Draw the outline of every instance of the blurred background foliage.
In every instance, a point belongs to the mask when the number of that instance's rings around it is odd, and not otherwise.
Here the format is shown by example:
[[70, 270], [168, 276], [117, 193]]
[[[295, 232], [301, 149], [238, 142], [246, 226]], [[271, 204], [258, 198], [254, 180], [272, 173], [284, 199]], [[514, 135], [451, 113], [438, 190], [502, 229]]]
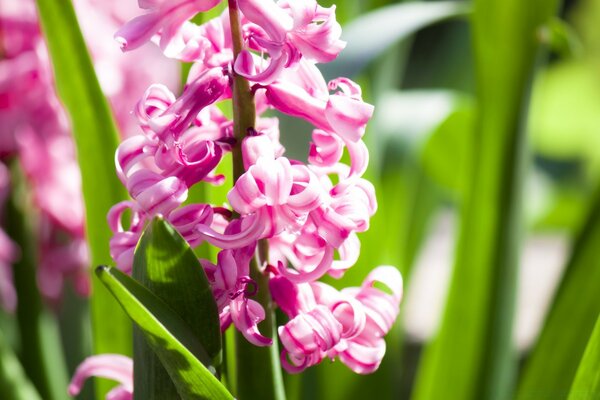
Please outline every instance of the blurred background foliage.
[[[405, 285], [401, 319], [387, 339], [388, 351], [378, 373], [368, 376], [355, 375], [340, 363], [326, 362], [299, 375], [284, 375], [289, 400], [311, 399], [418, 398], [495, 398], [494, 394], [440, 397], [440, 393], [462, 393], [444, 385], [428, 397], [414, 384], [435, 385], [430, 379], [445, 369], [424, 367], [423, 355], [436, 334], [447, 335], [448, 327], [439, 328], [450, 287], [455, 245], [459, 236], [462, 206], [469, 203], [474, 164], [482, 150], [474, 140], [481, 109], [474, 45], [471, 2], [457, 1], [320, 0], [325, 7], [334, 3], [349, 46], [336, 62], [322, 68], [327, 78], [345, 75], [357, 80], [363, 87], [363, 96], [377, 108], [365, 138], [372, 154], [368, 178], [376, 185], [379, 207], [368, 232], [360, 235], [362, 243], [360, 261], [339, 281], [328, 279], [328, 283], [338, 287], [358, 285], [372, 268], [380, 264], [395, 264], [403, 273]], [[514, 332], [503, 349], [515, 353], [514, 369], [504, 381], [501, 398], [540, 399], [566, 399], [574, 379], [579, 391], [594, 379], [599, 327], [592, 336], [600, 307], [600, 191], [600, 0], [565, 0], [555, 16], [534, 27], [535, 39], [545, 50], [534, 67], [520, 72], [533, 75], [530, 82], [523, 85], [523, 103], [516, 118], [524, 122], [526, 167], [516, 172], [522, 181], [522, 195], [514, 194], [515, 205], [522, 198], [522, 217], [508, 247], [521, 262], [499, 260], [497, 270], [506, 275], [508, 292], [516, 304], [514, 316], [508, 303], [505, 317]], [[34, 399], [33, 389], [23, 374], [30, 374], [19, 367], [13, 348], [19, 348], [15, 322], [0, 314], [0, 398]], [[302, 159], [307, 153], [311, 127], [280, 114], [282, 138], [289, 157]], [[513, 68], [522, 49], [515, 48], [514, 57], [509, 47], [496, 69]], [[221, 202], [227, 186], [189, 196]], [[534, 6], [553, 2], [540, 0], [522, 5], [523, 20], [539, 11]], [[495, 351], [487, 340], [469, 350], [475, 357]], [[82, 337], [69, 338], [70, 324], [61, 324], [65, 350]], [[35, 327], [48, 326], [46, 310], [37, 311]], [[476, 4], [516, 5], [516, 1], [476, 0]], [[478, 316], [488, 328], [494, 327], [496, 314]], [[462, 245], [462, 252], [481, 246], [476, 240]], [[462, 308], [444, 319], [460, 321]], [[89, 326], [79, 327], [84, 339], [89, 341]], [[64, 309], [84, 305], [64, 300]], [[498, 165], [512, 165], [512, 159], [499, 158]], [[488, 99], [490, 110], [503, 99]], [[514, 268], [515, 276], [501, 268], [506, 264]], [[489, 274], [487, 284], [495, 284], [495, 277]], [[94, 398], [90, 390], [80, 398]], [[75, 361], [67, 360], [71, 373]], [[36, 385], [45, 378], [31, 378]], [[76, 323], [88, 320], [85, 313]], [[585, 351], [584, 366], [578, 367]], [[462, 347], [455, 349], [460, 359]], [[461, 378], [464, 371], [453, 371]]]
[[[344, 57], [323, 69], [328, 77], [361, 71], [355, 76], [363, 86], [366, 99], [376, 105], [376, 113], [366, 136], [371, 152], [370, 178], [376, 182], [380, 210], [372, 220], [371, 230], [361, 236], [362, 248], [359, 263], [336, 285], [358, 284], [369, 269], [380, 263], [396, 264], [404, 274], [406, 296], [403, 306], [403, 324], [388, 338], [388, 352], [380, 370], [373, 376], [356, 376], [337, 363], [324, 364], [301, 375], [302, 384], [287, 385], [292, 398], [358, 399], [373, 396], [380, 398], [409, 398], [414, 388], [415, 378], [425, 342], [432, 338], [441, 316], [449, 279], [460, 204], [465, 192], [466, 176], [461, 167], [469, 157], [469, 131], [473, 129], [477, 105], [475, 72], [470, 23], [460, 10], [448, 13], [449, 18], [430, 19], [414, 34], [401, 33], [386, 39], [385, 33], [392, 35], [405, 20], [400, 17], [380, 20], [377, 27], [361, 22], [365, 14], [375, 10], [390, 15], [399, 1], [335, 1], [346, 38], [372, 35], [389, 46], [374, 59], [359, 61], [359, 68], [349, 65]], [[600, 177], [599, 115], [600, 105], [600, 2], [592, 0], [572, 0], [563, 3], [556, 18], [539, 27], [538, 39], [547, 51], [534, 75], [526, 132], [529, 155], [524, 179], [523, 208], [524, 226], [513, 343], [518, 350], [522, 376], [535, 375], [528, 360], [549, 308], [561, 308], [552, 299], [555, 293], [569, 291], [564, 288], [575, 273], [562, 273], [576, 263], [588, 280], [596, 280], [598, 265], [592, 257], [569, 255], [569, 249], [587, 222], [586, 234], [580, 234], [578, 242], [595, 226], [592, 207]], [[281, 131], [290, 153], [304, 154], [309, 130], [284, 117]], [[522, 398], [566, 398], [573, 377], [566, 373], [567, 388], [554, 393], [550, 384], [545, 393], [519, 394]], [[576, 308], [597, 302], [598, 297], [591, 288], [577, 299], [581, 304], [570, 303], [565, 312], [587, 315]], [[563, 326], [555, 329], [554, 344], [561, 341], [569, 329], [563, 320]], [[584, 347], [596, 317], [578, 339]], [[532, 360], [530, 364], [561, 362], [559, 357], [550, 356], [540, 361]], [[414, 22], [428, 13], [424, 8], [406, 19]], [[378, 44], [365, 45], [364, 53], [370, 55]], [[591, 252], [599, 242], [590, 238], [587, 246]], [[571, 291], [583, 290], [584, 283], [579, 280]], [[574, 351], [575, 365], [575, 369], [582, 354]], [[557, 373], [564, 373], [565, 365], [555, 367]], [[597, 305], [591, 305], [590, 315], [598, 312]], [[506, 388], [509, 398], [516, 397], [511, 388]], [[528, 386], [517, 379], [515, 387]], [[543, 378], [550, 383], [555, 375]]]

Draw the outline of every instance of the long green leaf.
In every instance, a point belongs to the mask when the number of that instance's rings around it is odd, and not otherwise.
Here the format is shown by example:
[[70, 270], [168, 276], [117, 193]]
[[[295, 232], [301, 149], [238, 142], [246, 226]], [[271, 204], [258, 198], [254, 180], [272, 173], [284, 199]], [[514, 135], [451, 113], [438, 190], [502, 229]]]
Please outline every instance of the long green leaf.
[[462, 205], [461, 230], [456, 254], [455, 267], [444, 316], [438, 336], [427, 349], [420, 366], [414, 396], [418, 400], [443, 399], [506, 399], [511, 397], [516, 362], [511, 344], [512, 325], [514, 309], [517, 263], [522, 169], [524, 162], [524, 133], [522, 127], [525, 121], [532, 75], [537, 61], [538, 53], [537, 33], [540, 26], [551, 18], [557, 7], [557, 0], [537, 0], [526, 2], [518, 0], [474, 0], [473, 39], [477, 79], [477, 110], [474, 135], [468, 161], [469, 173], [466, 196]]
[[[208, 355], [216, 365], [220, 364], [221, 350], [221, 334], [217, 307], [204, 271], [189, 245], [174, 228], [163, 219], [157, 218], [148, 225], [141, 238], [135, 253], [133, 268], [133, 277], [169, 306], [189, 327], [202, 344]], [[143, 331], [136, 327], [134, 331], [134, 377], [135, 397], [141, 399], [163, 399], [175, 397], [177, 392], [166, 370], [145, 340]]]
[[[114, 153], [118, 143], [118, 134], [108, 105], [98, 83], [70, 0], [36, 0], [44, 34], [47, 42], [54, 71], [58, 93], [70, 116], [79, 159], [86, 213], [86, 233], [91, 253], [92, 265], [106, 264], [110, 262], [109, 241], [111, 234], [106, 222], [106, 214], [111, 206], [126, 198], [125, 190], [117, 178], [114, 169]], [[98, 282], [94, 279], [92, 305], [93, 329], [95, 352], [131, 354], [131, 325], [127, 318], [100, 287]], [[99, 389], [99, 399], [106, 390], [105, 386]]]
[[[148, 343], [162, 362], [182, 399], [208, 399], [212, 400], [233, 399], [231, 395], [213, 374], [216, 370], [211, 364], [212, 360], [187, 324], [165, 303], [140, 284], [117, 269], [104, 266], [100, 266], [96, 270], [97, 275], [131, 318], [143, 332]], [[210, 370], [205, 365], [209, 366]]]
[[42, 400], [33, 385], [27, 378], [24, 371], [16, 356], [5, 339], [3, 332], [0, 329], [0, 391], [4, 400]]
[[553, 396], [565, 398], [568, 394], [582, 356], [600, 310], [600, 260], [598, 256], [598, 246], [600, 246], [600, 189], [599, 187], [585, 225], [579, 234], [573, 249], [565, 272], [537, 343], [525, 365], [519, 384], [517, 400], [525, 400], [537, 396]]
[[354, 76], [360, 72], [371, 62], [384, 52], [393, 44], [413, 34], [419, 30], [427, 26], [449, 18], [466, 15], [469, 8], [465, 3], [456, 1], [440, 1], [436, 2], [415, 2], [392, 5], [380, 8], [360, 16], [344, 27], [342, 37], [347, 42], [347, 46], [340, 54], [336, 60], [320, 67], [326, 78], [332, 78], [339, 76]]
[[588, 343], [584, 354], [580, 364], [568, 397], [569, 400], [592, 400], [600, 398], [600, 318], [598, 318], [592, 335]]

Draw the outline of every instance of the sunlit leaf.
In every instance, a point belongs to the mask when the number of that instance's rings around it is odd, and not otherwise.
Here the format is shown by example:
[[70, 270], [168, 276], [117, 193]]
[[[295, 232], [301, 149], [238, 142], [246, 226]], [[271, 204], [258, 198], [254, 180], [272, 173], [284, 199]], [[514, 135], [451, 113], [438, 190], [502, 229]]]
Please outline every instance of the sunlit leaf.
[[574, 381], [569, 394], [569, 400], [595, 399], [600, 398], [600, 317], [595, 326], [594, 330], [585, 350]]
[[[106, 215], [111, 206], [126, 198], [126, 193], [114, 171], [114, 153], [118, 144], [118, 134], [108, 105], [99, 85], [70, 0], [37, 0], [42, 29], [47, 43], [54, 72], [58, 94], [69, 115], [75, 140], [82, 179], [82, 187], [86, 213], [86, 235], [90, 248], [92, 265], [106, 264], [110, 262], [109, 243], [111, 233], [106, 222]], [[94, 278], [94, 295], [92, 299], [93, 334], [95, 353], [112, 353], [131, 354], [131, 325], [128, 319], [109, 297]], [[98, 399], [103, 399], [108, 386], [102, 385], [98, 390]]]
[[[136, 249], [133, 267], [133, 277], [167, 305], [184, 321], [203, 346], [215, 366], [220, 365], [221, 349], [221, 334], [217, 307], [204, 271], [189, 245], [174, 228], [161, 218], [155, 218], [145, 230]], [[161, 363], [147, 344], [142, 330], [136, 327], [134, 331], [134, 387], [136, 387], [136, 397], [143, 399], [161, 399], [173, 397], [177, 393]]]
[[217, 370], [211, 365], [212, 360], [189, 326], [166, 304], [143, 286], [117, 269], [104, 266], [96, 268], [96, 273], [102, 282], [117, 300], [125, 311], [143, 332], [147, 342], [154, 351], [164, 366], [176, 387], [179, 394], [183, 400], [194, 399], [234, 399], [231, 395], [213, 374]]
[[505, 399], [511, 397], [516, 366], [511, 340], [513, 322], [519, 241], [521, 232], [520, 217], [522, 181], [525, 157], [524, 134], [523, 126], [527, 116], [528, 92], [538, 53], [537, 29], [555, 13], [557, 1], [538, 0], [525, 3], [518, 0], [475, 0], [472, 25], [477, 84], [477, 109], [472, 139], [468, 141], [474, 150], [467, 150], [468, 181], [465, 198], [461, 205], [461, 230], [457, 247], [454, 270], [444, 316], [437, 336], [426, 350], [420, 365], [414, 395], [416, 400], [443, 399]]
[[517, 399], [525, 400], [535, 396], [553, 396], [566, 398], [577, 370], [579, 363], [600, 311], [600, 260], [597, 255], [600, 244], [600, 191], [595, 195], [595, 202], [575, 243], [565, 272], [537, 343], [525, 364], [519, 385]]

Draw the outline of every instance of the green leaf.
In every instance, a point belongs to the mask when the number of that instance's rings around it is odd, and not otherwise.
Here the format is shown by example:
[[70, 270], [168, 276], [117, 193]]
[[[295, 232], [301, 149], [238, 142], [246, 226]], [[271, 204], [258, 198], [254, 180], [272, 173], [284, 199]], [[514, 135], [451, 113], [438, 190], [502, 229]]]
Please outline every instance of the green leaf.
[[[125, 189], [116, 176], [114, 168], [114, 153], [119, 141], [117, 131], [107, 102], [100, 88], [70, 0], [36, 0], [43, 32], [48, 46], [55, 76], [58, 94], [70, 117], [78, 155], [82, 178], [82, 186], [86, 212], [86, 235], [90, 248], [92, 265], [106, 264], [110, 262], [109, 241], [111, 234], [106, 222], [106, 215], [111, 206], [127, 197]], [[95, 353], [112, 353], [131, 354], [131, 325], [126, 317], [100, 287], [95, 279], [93, 283], [94, 294], [92, 301], [93, 330]], [[108, 386], [104, 385], [97, 391], [101, 399]]]
[[437, 336], [426, 349], [419, 368], [414, 397], [418, 400], [441, 399], [505, 399], [511, 397], [516, 364], [511, 338], [514, 309], [518, 250], [521, 232], [520, 215], [523, 168], [525, 159], [524, 132], [531, 80], [537, 61], [538, 52], [537, 31], [556, 11], [557, 1], [536, 0], [525, 3], [519, 0], [475, 0], [472, 30], [477, 82], [477, 107], [473, 137], [468, 142], [472, 147], [467, 152], [468, 179], [465, 199], [461, 205], [461, 228], [456, 254], [454, 270], [444, 316]]
[[342, 39], [347, 42], [347, 46], [333, 62], [319, 66], [325, 77], [330, 78], [341, 76], [352, 77], [359, 73], [371, 62], [384, 52], [393, 44], [413, 34], [417, 31], [427, 26], [449, 18], [467, 15], [469, 8], [464, 2], [452, 1], [439, 1], [437, 2], [416, 2], [390, 5], [362, 15], [354, 20], [343, 28]]
[[212, 360], [190, 328], [168, 305], [143, 286], [117, 269], [105, 266], [101, 266], [96, 269], [96, 273], [101, 281], [117, 300], [125, 311], [143, 332], [147, 342], [159, 358], [175, 385], [179, 394], [183, 400], [192, 399], [209, 399], [213, 400], [228, 399], [234, 399], [231, 395], [213, 374], [217, 371], [211, 364]]
[[0, 329], [0, 391], [4, 400], [41, 400], [41, 398], [32, 384], [26, 376], [22, 366], [6, 341], [3, 333]]
[[598, 246], [600, 246], [600, 189], [597, 190], [594, 204], [576, 241], [564, 274], [536, 345], [525, 364], [519, 385], [517, 399], [524, 400], [537, 396], [551, 396], [566, 398], [568, 394], [586, 345], [600, 312], [600, 260], [598, 256]]
[[569, 394], [569, 400], [591, 400], [600, 398], [600, 318], [598, 318], [592, 335], [588, 343]]
[[[221, 337], [219, 317], [217, 307], [204, 271], [189, 245], [171, 225], [161, 218], [155, 218], [146, 228], [135, 251], [133, 267], [133, 277], [167, 305], [182, 319], [199, 340], [210, 359], [210, 364], [219, 365], [221, 356]], [[141, 399], [163, 399], [175, 397], [177, 392], [164, 368], [144, 338], [142, 330], [136, 327], [134, 331], [134, 387], [136, 387], [135, 397]]]

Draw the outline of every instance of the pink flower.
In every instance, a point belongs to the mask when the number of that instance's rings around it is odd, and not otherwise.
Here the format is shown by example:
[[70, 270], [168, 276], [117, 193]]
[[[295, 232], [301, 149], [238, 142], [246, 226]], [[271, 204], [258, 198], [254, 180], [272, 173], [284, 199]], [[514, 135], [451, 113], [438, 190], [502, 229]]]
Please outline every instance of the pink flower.
[[[261, 236], [268, 238], [280, 233], [285, 229], [294, 231], [299, 229], [305, 221], [309, 212], [317, 207], [321, 202], [322, 192], [316, 176], [305, 166], [298, 163], [291, 164], [287, 158], [281, 157], [275, 159], [272, 150], [265, 150], [266, 154], [257, 157], [256, 148], [244, 145], [246, 164], [256, 160], [255, 164], [249, 166], [248, 170], [237, 181], [228, 195], [228, 199], [233, 209], [243, 215], [258, 213], [264, 224], [264, 229]], [[255, 138], [248, 138], [252, 142]]]
[[264, 35], [256, 31], [247, 38], [249, 47], [255, 50], [268, 53], [270, 57], [268, 66], [264, 68], [260, 66], [263, 58], [255, 57], [246, 49], [235, 62], [236, 72], [254, 82], [265, 84], [273, 82], [285, 68], [293, 67], [302, 57], [308, 60], [316, 62], [331, 62], [345, 46], [345, 42], [340, 40], [341, 28], [335, 18], [335, 6], [328, 9], [319, 6], [315, 0], [289, 1], [283, 1], [276, 3], [270, 0], [239, 0], [239, 8], [247, 19], [264, 30]]
[[[396, 268], [387, 266], [375, 268], [359, 288], [348, 288], [338, 292], [331, 287], [322, 283], [299, 284], [295, 285], [283, 277], [272, 278], [270, 286], [273, 298], [292, 319], [285, 325], [279, 328], [279, 334], [284, 348], [282, 352], [282, 362], [285, 369], [292, 373], [299, 372], [307, 367], [320, 363], [325, 357], [332, 358], [337, 357], [355, 372], [363, 374], [375, 371], [379, 365], [385, 352], [385, 342], [383, 338], [390, 330], [399, 312], [398, 308], [402, 295], [402, 279]], [[389, 293], [374, 286], [376, 282], [385, 285]]]
[[[124, 269], [130, 268], [134, 249], [146, 219], [162, 213], [194, 248], [205, 241], [221, 249], [215, 262], [200, 260], [208, 276], [219, 312], [222, 331], [232, 324], [253, 344], [266, 347], [273, 341], [260, 333], [257, 324], [265, 319], [265, 308], [252, 298], [259, 288], [250, 277], [250, 264], [259, 240], [269, 241], [268, 265], [260, 265], [258, 270], [268, 278], [272, 298], [290, 319], [278, 332], [283, 346], [282, 363], [289, 372], [298, 372], [327, 358], [338, 358], [359, 374], [376, 370], [386, 349], [383, 339], [397, 317], [402, 291], [401, 275], [392, 267], [376, 268], [360, 287], [338, 291], [318, 281], [325, 273], [338, 279], [357, 261], [361, 249], [357, 233], [367, 230], [377, 206], [373, 185], [362, 178], [369, 161], [368, 149], [362, 139], [374, 107], [363, 101], [359, 85], [344, 77], [325, 82], [315, 63], [332, 61], [345, 45], [340, 39], [341, 28], [335, 19], [335, 8], [321, 8], [315, 0], [239, 0], [229, 5], [239, 7], [241, 33], [245, 48], [234, 61], [228, 12], [200, 26], [188, 21], [195, 12], [213, 7], [219, 1], [179, 0], [172, 2], [147, 0], [139, 4], [151, 12], [131, 21], [116, 35], [126, 49], [135, 48], [152, 37], [158, 40], [165, 56], [194, 62], [182, 95], [177, 97], [162, 85], [151, 85], [138, 103], [135, 114], [144, 133], [124, 141], [116, 153], [117, 173], [134, 200], [116, 205], [108, 216], [114, 235], [110, 248], [118, 266]], [[233, 134], [234, 122], [227, 119], [214, 103], [231, 99], [234, 72], [249, 79], [256, 106], [255, 126], [249, 126], [241, 144]], [[238, 158], [240, 145], [243, 168], [227, 196], [228, 204], [216, 207], [206, 204], [185, 204], [188, 190], [203, 181], [218, 185], [227, 178], [214, 171], [229, 150]], [[307, 164], [284, 156], [277, 118], [261, 118], [271, 108], [313, 124]], [[128, 230], [120, 222], [124, 209], [132, 209]], [[341, 162], [345, 150], [350, 158], [349, 166]]]
[[259, 303], [249, 298], [255, 294], [258, 289], [255, 282], [249, 277], [249, 264], [255, 245], [248, 248], [237, 250], [224, 250], [219, 253], [217, 266], [206, 260], [200, 260], [211, 282], [214, 294], [220, 314], [221, 328], [223, 332], [232, 322], [248, 341], [258, 346], [267, 346], [272, 344], [272, 340], [260, 334], [257, 324], [265, 319], [265, 311]]
[[[84, 295], [89, 294], [89, 257], [84, 235], [84, 210], [81, 192], [81, 180], [68, 120], [56, 95], [53, 75], [33, 0], [3, 2], [0, 13], [2, 59], [0, 65], [0, 154], [16, 157], [26, 176], [36, 208], [41, 212], [35, 227], [38, 239], [38, 285], [42, 294], [48, 299], [56, 300], [60, 297], [65, 279], [71, 279], [78, 293]], [[137, 129], [131, 111], [140, 92], [151, 82], [157, 80], [175, 88], [179, 84], [178, 65], [159, 56], [157, 49], [150, 48], [139, 52], [134, 57], [124, 56], [110, 39], [118, 24], [122, 23], [124, 4], [120, 1], [99, 2], [91, 0], [76, 0], [74, 4], [103, 91], [108, 96], [122, 132], [126, 135]], [[153, 64], [153, 69], [140, 69], [139, 64]]]
[[179, 33], [179, 31], [186, 21], [191, 18], [199, 12], [208, 11], [220, 3], [220, 0], [138, 0], [140, 8], [149, 10], [148, 13], [137, 17], [131, 20], [125, 25], [115, 34], [115, 38], [124, 51], [136, 49], [148, 41], [156, 34], [160, 34], [160, 46], [162, 50], [168, 53], [170, 49], [170, 46]]
[[86, 379], [93, 376], [96, 376], [117, 381], [120, 385], [111, 390], [106, 396], [106, 400], [129, 400], [133, 399], [133, 361], [128, 357], [115, 354], [104, 354], [89, 357], [80, 364], [75, 373], [68, 388], [68, 394], [71, 396], [77, 396], [80, 392]]

